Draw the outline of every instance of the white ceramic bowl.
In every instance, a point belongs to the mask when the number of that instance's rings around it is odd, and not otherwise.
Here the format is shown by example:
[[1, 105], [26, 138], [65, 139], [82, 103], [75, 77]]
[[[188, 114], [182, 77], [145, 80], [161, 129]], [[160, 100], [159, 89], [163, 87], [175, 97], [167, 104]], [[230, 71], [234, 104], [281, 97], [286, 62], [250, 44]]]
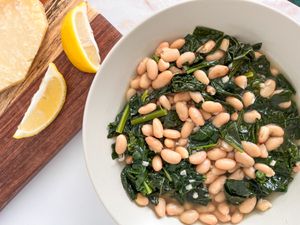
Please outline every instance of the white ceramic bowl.
[[[181, 224], [176, 218], [157, 219], [152, 211], [148, 208], [140, 208], [130, 201], [122, 187], [120, 180], [121, 167], [118, 162], [111, 159], [111, 140], [106, 139], [108, 123], [113, 120], [124, 104], [124, 94], [128, 86], [128, 82], [135, 72], [136, 65], [144, 56], [152, 54], [157, 44], [164, 40], [173, 40], [178, 37], [182, 37], [193, 30], [197, 25], [201, 25], [219, 29], [244, 41], [252, 43], [263, 42], [263, 51], [267, 52], [282, 69], [286, 72], [298, 91], [300, 91], [299, 67], [300, 41], [300, 25], [279, 12], [253, 1], [229, 0], [196, 0], [177, 5], [159, 13], [146, 21], [120, 40], [107, 57], [104, 62], [91, 87], [85, 110], [83, 129], [83, 135], [85, 154], [89, 172], [97, 193], [105, 206], [117, 223], [124, 225], [170, 225]], [[283, 194], [273, 200], [273, 208], [264, 214], [254, 213], [243, 221], [240, 225], [264, 225], [268, 224], [277, 225], [298, 225], [300, 195], [298, 191], [300, 187], [300, 179], [296, 178], [292, 183], [287, 194]]]

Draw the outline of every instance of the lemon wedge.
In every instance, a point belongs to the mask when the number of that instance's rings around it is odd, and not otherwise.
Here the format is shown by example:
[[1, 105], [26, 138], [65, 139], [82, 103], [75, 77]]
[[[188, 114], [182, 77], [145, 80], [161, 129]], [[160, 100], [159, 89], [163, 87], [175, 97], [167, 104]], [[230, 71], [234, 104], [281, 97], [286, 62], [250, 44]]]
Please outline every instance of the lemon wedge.
[[73, 65], [78, 69], [83, 72], [92, 73], [96, 73], [100, 66], [101, 61], [98, 47], [93, 35], [93, 32], [90, 25], [87, 14], [87, 3], [83, 2], [67, 13], [63, 20], [62, 25], [61, 32], [61, 36], [63, 48], [67, 56]]
[[29, 107], [26, 112], [13, 137], [17, 139], [34, 136], [43, 130], [55, 119], [62, 108], [65, 101], [67, 87], [63, 75], [59, 72], [54, 64], [50, 63], [47, 71], [42, 81], [38, 90], [34, 95], [32, 99]]

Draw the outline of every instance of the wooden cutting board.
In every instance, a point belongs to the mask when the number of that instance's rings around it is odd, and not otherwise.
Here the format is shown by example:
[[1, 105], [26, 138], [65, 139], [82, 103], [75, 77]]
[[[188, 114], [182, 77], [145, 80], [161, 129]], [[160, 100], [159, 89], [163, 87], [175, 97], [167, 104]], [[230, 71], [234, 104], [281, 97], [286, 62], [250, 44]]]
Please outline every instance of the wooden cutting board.
[[[81, 0], [42, 0], [45, 7], [49, 23], [49, 28], [40, 50], [29, 72], [27, 79], [21, 84], [10, 89], [5, 92], [0, 94], [0, 208], [1, 210], [42, 167], [80, 130], [82, 126], [83, 112], [86, 99], [89, 89], [95, 75], [82, 73], [72, 66], [63, 51], [60, 40], [60, 27], [61, 21], [66, 12], [78, 4]], [[38, 90], [41, 81], [44, 75], [48, 65], [52, 61], [56, 64], [60, 72], [64, 75], [67, 85], [68, 91], [65, 105], [56, 120], [47, 128], [39, 134], [30, 138], [18, 140], [13, 139], [12, 137], [26, 110], [34, 93]], [[121, 38], [120, 33], [102, 16], [90, 8], [88, 12], [92, 28], [101, 53], [102, 61], [114, 44]]]

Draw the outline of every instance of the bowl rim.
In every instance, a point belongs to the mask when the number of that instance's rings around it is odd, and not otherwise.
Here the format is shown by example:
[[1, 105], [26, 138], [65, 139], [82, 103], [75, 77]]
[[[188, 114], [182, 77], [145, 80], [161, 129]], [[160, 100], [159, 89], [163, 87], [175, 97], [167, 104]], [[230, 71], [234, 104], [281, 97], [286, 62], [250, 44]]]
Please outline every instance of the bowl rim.
[[[95, 178], [93, 176], [92, 167], [89, 162], [88, 157], [87, 142], [88, 136], [88, 132], [86, 127], [88, 122], [88, 113], [92, 105], [92, 100], [91, 94], [95, 91], [97, 83], [101, 80], [101, 76], [99, 75], [101, 72], [101, 67], [105, 66], [109, 63], [111, 56], [126, 39], [130, 38], [131, 34], [144, 25], [148, 21], [153, 19], [153, 18], [158, 16], [166, 11], [173, 10], [173, 9], [192, 2], [198, 2], [213, 1], [211, 0], [186, 0], [188, 1], [181, 2], [165, 8], [154, 13], [151, 16], [147, 17], [137, 24], [127, 33], [121, 37], [109, 52], [106, 56], [101, 65], [100, 68], [94, 76], [95, 76], [90, 87], [86, 101], [83, 115], [82, 130], [82, 136], [85, 164], [93, 187], [101, 204], [103, 205], [106, 211], [110, 216], [111, 218], [116, 224], [121, 225], [118, 220], [114, 217], [107, 207], [103, 201], [94, 181]], [[216, 2], [218, 1], [237, 2], [241, 1], [245, 2], [262, 7], [275, 12], [281, 16], [284, 17], [294, 24], [300, 28], [300, 21], [275, 7], [272, 6], [259, 0], [212, 0]], [[293, 3], [287, 2], [291, 4]]]

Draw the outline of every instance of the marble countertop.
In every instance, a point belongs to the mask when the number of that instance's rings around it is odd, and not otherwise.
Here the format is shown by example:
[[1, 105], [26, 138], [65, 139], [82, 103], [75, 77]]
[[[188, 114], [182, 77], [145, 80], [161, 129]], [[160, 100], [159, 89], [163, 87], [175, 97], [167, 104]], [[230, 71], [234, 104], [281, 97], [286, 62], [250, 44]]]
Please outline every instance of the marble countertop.
[[[98, 199], [87, 173], [84, 159], [81, 132], [73, 138], [73, 139], [9, 204], [0, 214], [0, 225], [86, 225], [97, 225], [101, 224], [106, 225], [116, 225]], [[183, 0], [90, 0], [91, 5], [98, 10], [124, 35], [135, 27], [139, 23], [155, 13], [167, 7], [185, 1]], [[300, 22], [300, 8], [299, 8], [285, 0], [259, 0], [262, 2], [280, 10], [294, 19]]]

